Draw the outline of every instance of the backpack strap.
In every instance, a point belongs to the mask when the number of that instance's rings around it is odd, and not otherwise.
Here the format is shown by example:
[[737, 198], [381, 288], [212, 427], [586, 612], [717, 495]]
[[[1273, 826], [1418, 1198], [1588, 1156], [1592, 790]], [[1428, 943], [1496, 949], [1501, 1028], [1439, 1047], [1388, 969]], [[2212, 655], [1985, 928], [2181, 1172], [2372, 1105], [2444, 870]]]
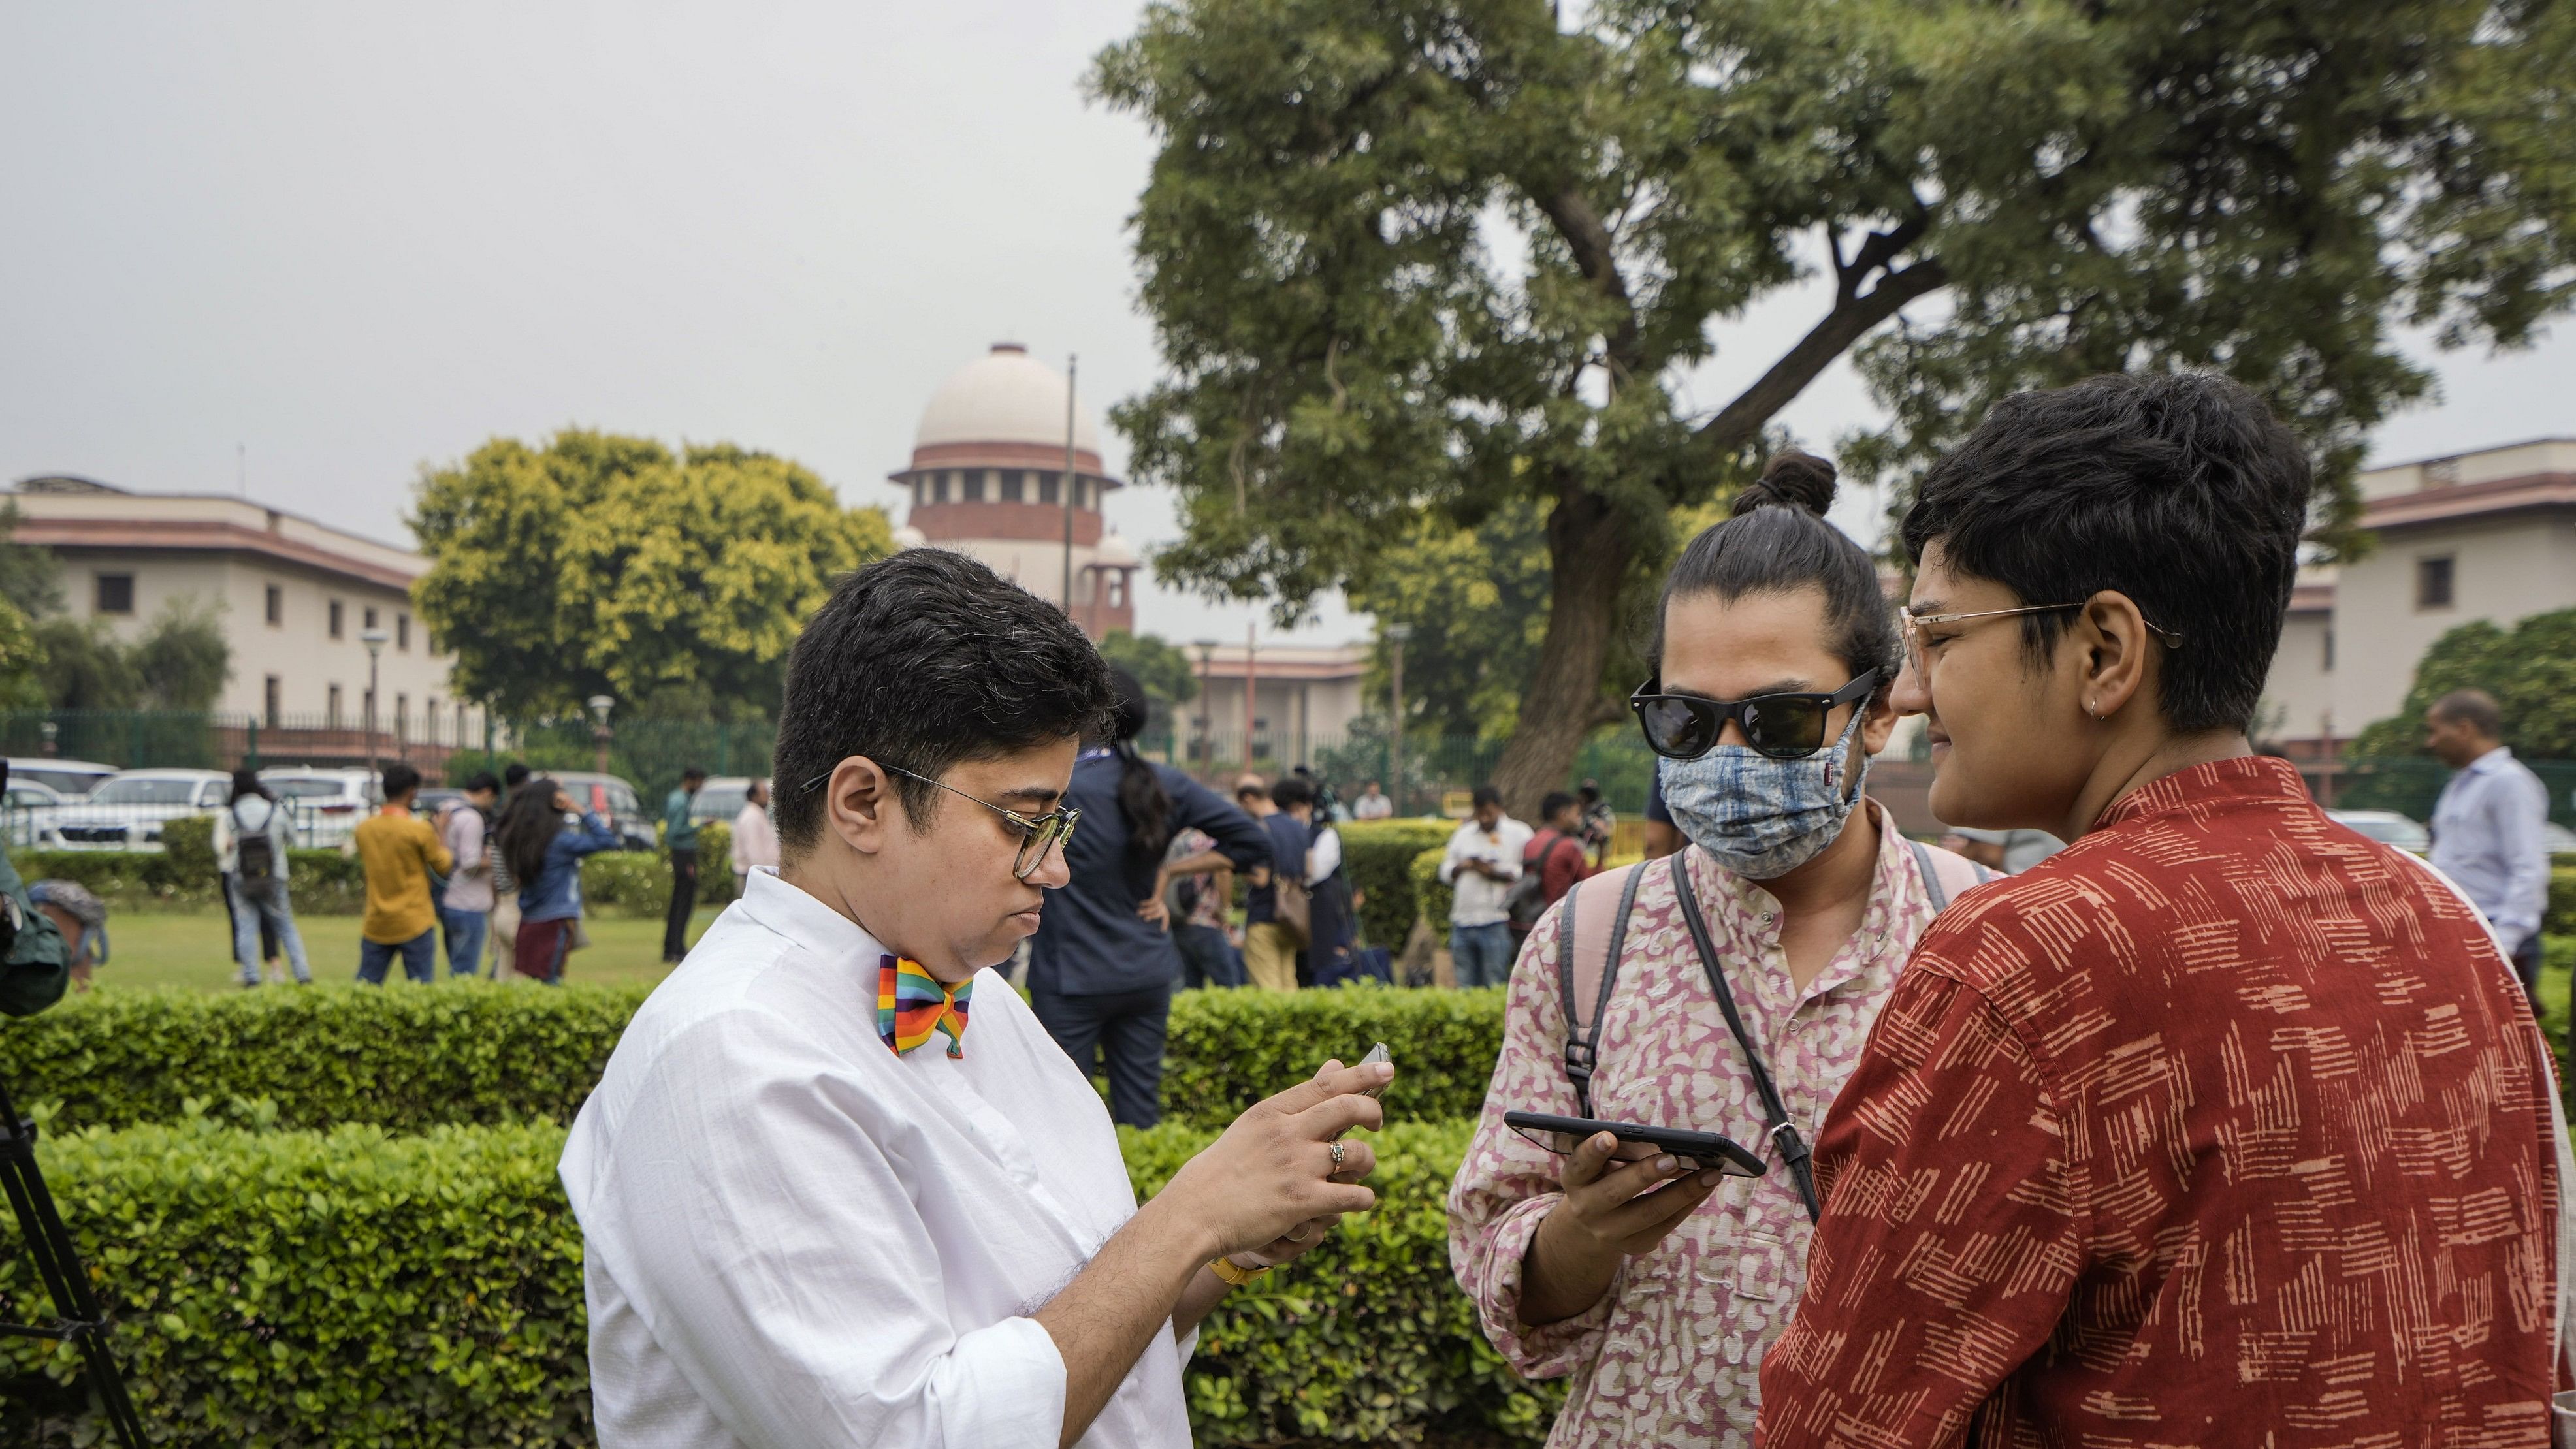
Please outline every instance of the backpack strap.
[[1811, 1222], [1820, 1220], [1821, 1202], [1812, 1172], [1810, 1149], [1798, 1131], [1773, 1078], [1740, 1015], [1679, 853], [1670, 858], [1673, 884], [1680, 913], [1722, 1013], [1751, 1074], [1766, 1116], [1767, 1134], [1780, 1152]]
[[1567, 1076], [1575, 1091], [1582, 1117], [1592, 1116], [1590, 1084], [1595, 1069], [1600, 1028], [1615, 982], [1617, 965], [1635, 898], [1644, 873], [1641, 866], [1633, 865], [1602, 873], [1577, 884], [1564, 898], [1559, 926], [1557, 965], [1567, 1033], [1563, 1054]]
[[1908, 841], [1935, 914], [1944, 910], [1952, 899], [1974, 887], [1996, 878], [1998, 873], [1981, 864], [1946, 850], [1938, 850], [1919, 841]]

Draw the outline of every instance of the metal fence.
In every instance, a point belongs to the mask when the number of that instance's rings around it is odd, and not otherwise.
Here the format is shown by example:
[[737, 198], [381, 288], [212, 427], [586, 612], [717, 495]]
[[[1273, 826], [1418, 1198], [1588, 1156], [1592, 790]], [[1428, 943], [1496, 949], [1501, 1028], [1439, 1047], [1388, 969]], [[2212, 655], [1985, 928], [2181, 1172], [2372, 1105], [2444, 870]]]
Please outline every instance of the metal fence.
[[[120, 769], [165, 768], [212, 770], [299, 765], [326, 771], [406, 760], [436, 784], [517, 760], [546, 771], [602, 770], [635, 784], [648, 810], [693, 766], [717, 776], [767, 777], [775, 734], [768, 723], [613, 717], [605, 731], [589, 719], [507, 720], [467, 708], [391, 716], [379, 730], [325, 718], [262, 718], [216, 713], [71, 711], [0, 713], [0, 749], [21, 763], [21, 777], [46, 761], [82, 761]], [[1492, 776], [1506, 742], [1474, 737], [1416, 737], [1397, 743], [1365, 728], [1342, 736], [1259, 730], [1251, 735], [1151, 732], [1138, 743], [1146, 754], [1220, 787], [1247, 771], [1269, 778], [1302, 764], [1350, 798], [1369, 780], [1379, 780], [1403, 814], [1437, 813]], [[2450, 772], [2430, 758], [2390, 758], [2301, 764], [2316, 795], [2335, 809], [2387, 809], [2424, 821]], [[1583, 745], [1564, 783], [1597, 782], [1609, 804], [1624, 815], [1642, 811], [1656, 759], [1632, 732], [1614, 730]], [[2576, 761], [2528, 761], [2548, 787], [2552, 820], [2576, 829]]]

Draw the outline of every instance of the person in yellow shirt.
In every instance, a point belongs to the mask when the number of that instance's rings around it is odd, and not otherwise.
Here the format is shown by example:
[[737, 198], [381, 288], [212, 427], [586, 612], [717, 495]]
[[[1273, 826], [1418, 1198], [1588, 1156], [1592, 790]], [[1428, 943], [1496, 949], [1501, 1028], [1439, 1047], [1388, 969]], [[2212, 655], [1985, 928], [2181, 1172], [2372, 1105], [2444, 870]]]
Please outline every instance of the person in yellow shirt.
[[400, 955], [406, 977], [426, 985], [433, 979], [436, 914], [430, 892], [430, 874], [450, 872], [455, 861], [436, 827], [412, 814], [411, 806], [422, 780], [418, 770], [399, 762], [383, 770], [384, 806], [354, 831], [356, 849], [362, 862], [366, 891], [358, 980], [381, 986], [394, 956]]

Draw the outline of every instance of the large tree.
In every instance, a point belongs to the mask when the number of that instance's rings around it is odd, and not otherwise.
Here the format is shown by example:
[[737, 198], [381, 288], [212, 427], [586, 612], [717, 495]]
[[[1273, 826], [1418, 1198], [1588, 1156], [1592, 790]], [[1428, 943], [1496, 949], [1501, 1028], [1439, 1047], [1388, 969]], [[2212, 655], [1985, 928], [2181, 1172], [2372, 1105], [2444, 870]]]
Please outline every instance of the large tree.
[[1146, 694], [1150, 708], [1146, 734], [1152, 739], [1170, 738], [1176, 707], [1197, 698], [1200, 683], [1195, 666], [1185, 651], [1156, 635], [1117, 630], [1109, 633], [1098, 643], [1102, 657], [1134, 674]]
[[2355, 738], [2348, 753], [2356, 757], [2424, 755], [2424, 715], [2435, 700], [2457, 689], [2483, 689], [2497, 700], [2502, 718], [2502, 741], [2525, 759], [2576, 760], [2576, 608], [2531, 615], [2505, 629], [2484, 619], [2456, 627], [2436, 640], [2417, 663], [2410, 691], [2394, 716], [2372, 723]]
[[727, 445], [691, 447], [680, 457], [650, 440], [567, 429], [541, 448], [497, 438], [455, 467], [423, 471], [410, 523], [432, 565], [413, 591], [421, 616], [456, 660], [452, 677], [459, 694], [520, 716], [572, 715], [591, 694], [608, 693], [630, 712], [734, 719], [770, 715], [779, 701], [787, 653], [804, 621], [843, 574], [892, 550], [890, 527], [881, 509], [844, 507], [817, 475], [793, 462]]
[[[1546, 0], [1166, 0], [1096, 63], [1095, 93], [1147, 122], [1161, 146], [1133, 224], [1143, 287], [1170, 375], [1116, 411], [1139, 477], [1179, 490], [1187, 537], [1157, 557], [1163, 578], [1301, 613], [1321, 591], [1351, 584], [1428, 514], [1471, 528], [1515, 502], [1544, 509], [1550, 607], [1500, 778], [1519, 804], [1561, 781], [1585, 732], [1601, 720], [1621, 588], [1670, 548], [1669, 511], [1721, 493], [1763, 449], [1765, 428], [1834, 360], [1854, 353], [1895, 425], [1861, 452], [1866, 464], [1906, 466], [1952, 438], [1998, 393], [2121, 367], [2218, 366], [2263, 391], [2315, 447], [2327, 534], [2352, 516], [2349, 477], [2368, 428], [2428, 385], [2390, 342], [2396, 324], [2432, 323], [2446, 342], [2518, 343], [2568, 296], [2575, 25], [2565, 4], [1910, 0], [1617, 0], [1564, 10]], [[1676, 379], [1727, 347], [1749, 305], [1818, 274], [1812, 325], [1711, 410], [1685, 404]]]

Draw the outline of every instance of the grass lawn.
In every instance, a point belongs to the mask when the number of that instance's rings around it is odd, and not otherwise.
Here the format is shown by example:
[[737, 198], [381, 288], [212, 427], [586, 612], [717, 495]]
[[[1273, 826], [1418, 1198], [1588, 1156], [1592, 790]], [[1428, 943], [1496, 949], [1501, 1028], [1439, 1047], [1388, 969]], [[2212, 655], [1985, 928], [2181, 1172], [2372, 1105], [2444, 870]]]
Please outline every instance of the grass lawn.
[[[177, 987], [210, 991], [238, 990], [226, 914], [219, 909], [170, 912], [122, 911], [113, 914], [108, 925], [113, 953], [109, 964], [93, 975], [96, 988]], [[587, 922], [593, 945], [569, 957], [566, 981], [598, 983], [657, 982], [668, 972], [659, 959], [663, 923], [658, 919], [605, 918]], [[359, 916], [299, 916], [297, 922], [316, 983], [353, 984], [358, 960]], [[714, 908], [700, 908], [689, 931], [692, 942], [716, 916]], [[389, 975], [394, 984], [404, 981], [398, 963]], [[437, 968], [443, 981], [447, 971], [442, 950]], [[490, 969], [488, 940], [485, 972]]]

